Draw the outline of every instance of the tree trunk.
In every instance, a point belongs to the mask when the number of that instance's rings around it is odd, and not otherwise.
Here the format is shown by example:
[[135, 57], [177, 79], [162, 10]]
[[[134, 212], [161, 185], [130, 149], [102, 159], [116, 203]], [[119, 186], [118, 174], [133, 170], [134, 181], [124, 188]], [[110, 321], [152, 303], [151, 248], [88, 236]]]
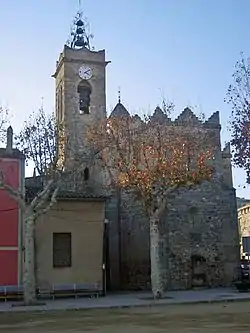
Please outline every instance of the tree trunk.
[[154, 217], [150, 217], [150, 249], [151, 271], [151, 282], [153, 295], [155, 299], [158, 299], [163, 298], [164, 292], [164, 286], [162, 276], [162, 263], [161, 246], [160, 223], [159, 218]]
[[30, 215], [32, 216], [27, 216], [25, 219], [25, 227], [24, 244], [25, 248], [24, 269], [24, 276], [23, 280], [24, 296], [24, 300], [25, 304], [32, 304], [36, 302], [36, 292], [35, 269], [35, 250], [34, 245], [35, 221], [34, 216]]

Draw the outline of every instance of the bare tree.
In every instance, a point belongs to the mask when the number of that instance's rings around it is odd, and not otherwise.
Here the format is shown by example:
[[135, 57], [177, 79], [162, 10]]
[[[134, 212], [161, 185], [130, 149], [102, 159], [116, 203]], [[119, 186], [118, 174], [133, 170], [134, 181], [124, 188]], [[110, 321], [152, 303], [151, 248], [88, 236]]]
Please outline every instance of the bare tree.
[[42, 186], [41, 192], [36, 194], [34, 198], [29, 203], [25, 198], [24, 194], [19, 192], [12, 187], [5, 181], [4, 174], [1, 172], [0, 181], [0, 188], [5, 189], [11, 197], [15, 199], [22, 211], [24, 218], [24, 254], [25, 254], [23, 283], [24, 291], [24, 300], [26, 304], [33, 304], [36, 300], [35, 262], [34, 236], [35, 238], [35, 224], [39, 216], [46, 213], [52, 206], [56, 202], [56, 198], [58, 190], [62, 163], [61, 164], [63, 146], [61, 141], [63, 137], [63, 131], [56, 124], [53, 116], [45, 113], [41, 108], [37, 113], [33, 113], [30, 117], [28, 122], [25, 122], [24, 126], [20, 133], [16, 136], [17, 146], [23, 153], [27, 160], [32, 160], [39, 175]]
[[240, 58], [237, 62], [235, 66], [235, 70], [232, 76], [233, 82], [228, 88], [227, 93], [225, 100], [232, 108], [232, 113], [230, 121], [230, 130], [232, 138], [231, 141], [233, 157], [233, 161], [236, 166], [243, 168], [246, 172], [246, 180], [250, 185], [250, 58], [246, 59], [242, 53]]
[[160, 221], [167, 208], [168, 202], [179, 188], [189, 188], [206, 180], [211, 180], [213, 169], [211, 162], [212, 152], [207, 150], [206, 135], [197, 128], [191, 133], [183, 127], [181, 128], [153, 123], [150, 118], [146, 121], [134, 121], [129, 117], [110, 118], [110, 119], [103, 123], [90, 128], [87, 136], [90, 144], [103, 164], [111, 181], [110, 185], [125, 189], [134, 194], [143, 204], [149, 220], [150, 234], [151, 281], [154, 298], [162, 298], [164, 290], [160, 245], [161, 241]]

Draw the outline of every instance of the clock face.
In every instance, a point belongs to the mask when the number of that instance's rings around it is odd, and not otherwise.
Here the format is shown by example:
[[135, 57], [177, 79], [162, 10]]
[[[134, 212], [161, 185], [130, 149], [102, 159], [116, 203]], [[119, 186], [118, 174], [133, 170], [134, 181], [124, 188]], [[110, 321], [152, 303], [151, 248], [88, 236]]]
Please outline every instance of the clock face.
[[80, 78], [84, 79], [85, 80], [89, 80], [92, 76], [93, 75], [92, 70], [90, 67], [86, 66], [85, 67], [84, 65], [80, 67], [79, 70], [79, 74]]

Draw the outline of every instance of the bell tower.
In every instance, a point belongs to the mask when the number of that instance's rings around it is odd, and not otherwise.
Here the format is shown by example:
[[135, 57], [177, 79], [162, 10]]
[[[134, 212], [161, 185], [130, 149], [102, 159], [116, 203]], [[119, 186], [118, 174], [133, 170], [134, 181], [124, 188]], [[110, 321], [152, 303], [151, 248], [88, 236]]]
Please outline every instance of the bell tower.
[[71, 38], [65, 46], [56, 64], [56, 70], [53, 76], [55, 79], [56, 101], [56, 118], [58, 123], [63, 125], [67, 139], [65, 148], [65, 167], [69, 165], [69, 161], [78, 153], [83, 153], [88, 151], [87, 143], [85, 139], [88, 125], [90, 125], [100, 121], [106, 117], [106, 67], [109, 62], [105, 59], [105, 50], [96, 51], [90, 46], [90, 42], [92, 35], [88, 33], [88, 26], [86, 22], [83, 18], [83, 14], [80, 10], [76, 16], [71, 33]]

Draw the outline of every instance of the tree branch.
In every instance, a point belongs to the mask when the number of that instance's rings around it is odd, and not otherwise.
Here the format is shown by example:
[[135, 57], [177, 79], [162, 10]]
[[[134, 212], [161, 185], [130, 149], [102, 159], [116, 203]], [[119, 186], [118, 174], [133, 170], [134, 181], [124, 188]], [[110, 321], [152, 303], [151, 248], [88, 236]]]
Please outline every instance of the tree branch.
[[43, 199], [49, 194], [50, 190], [54, 183], [54, 180], [49, 180], [47, 184], [43, 190], [32, 200], [31, 204], [31, 208], [34, 210], [35, 210], [39, 209], [42, 205], [44, 201]]
[[[36, 218], [40, 217], [39, 216], [47, 213], [57, 201], [57, 194], [59, 189], [57, 188], [56, 188], [53, 193], [49, 204], [48, 205], [48, 206], [43, 209], [40, 209], [36, 214]], [[43, 202], [44, 204], [44, 201]]]

